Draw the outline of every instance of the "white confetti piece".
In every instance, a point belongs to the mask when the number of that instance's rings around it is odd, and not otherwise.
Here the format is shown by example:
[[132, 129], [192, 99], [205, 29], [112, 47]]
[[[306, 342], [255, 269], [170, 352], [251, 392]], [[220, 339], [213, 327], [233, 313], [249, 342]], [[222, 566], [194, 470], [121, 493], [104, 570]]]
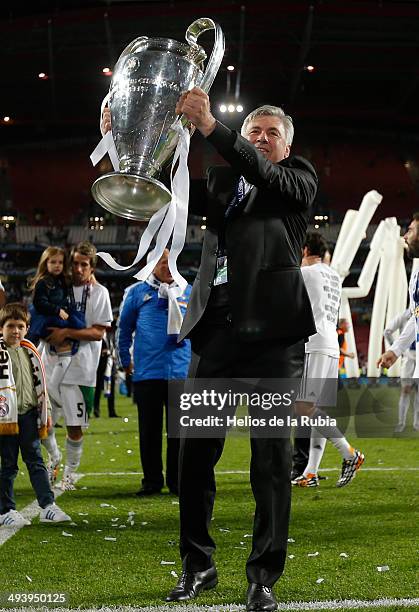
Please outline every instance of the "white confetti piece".
[[86, 513], [78, 512], [78, 515], [81, 516], [88, 516], [89, 513]]
[[316, 584], [322, 584], [320, 583], [324, 582], [325, 579], [323, 578], [319, 578], [316, 580]]
[[117, 541], [117, 538], [113, 537], [106, 537], [108, 536], [104, 537], [104, 540], [107, 541]]
[[89, 521], [86, 519], [82, 519], [82, 522], [86, 524], [89, 524]]
[[243, 538], [253, 537], [252, 536], [252, 534], [244, 534]]
[[129, 511], [128, 514], [128, 516], [134, 516], [136, 513], [133, 511]]
[[113, 509], [116, 509], [114, 510], [119, 509], [113, 505], [109, 506]]
[[119, 521], [119, 517], [114, 517], [116, 518], [111, 518], [111, 522], [117, 522]]
[[234, 546], [235, 549], [246, 550], [247, 550], [246, 547], [240, 546]]
[[179, 501], [172, 501], [172, 503], [171, 501], [172, 505], [179, 505]]
[[117, 443], [116, 448], [119, 448], [121, 446], [118, 444]]
[[159, 563], [162, 565], [175, 565], [175, 562], [173, 561], [167, 561], [163, 560]]
[[62, 535], [66, 537], [73, 537], [73, 534], [69, 533], [65, 531], [62, 531]]
[[129, 422], [129, 420], [126, 416], [123, 420], [125, 423]]
[[144, 526], [148, 524], [149, 523], [144, 521], [140, 523], [142, 524], [140, 525]]
[[288, 555], [289, 560], [290, 559], [294, 559], [295, 557], [295, 555], [291, 554], [292, 555]]
[[122, 529], [128, 527], [124, 524], [120, 524], [122, 525], [119, 525], [119, 529]]
[[295, 543], [295, 539], [291, 538], [288, 538], [287, 541], [289, 543]]
[[105, 507], [110, 507], [110, 504], [106, 503], [102, 503], [101, 502], [100, 507], [104, 508]]
[[240, 545], [243, 546], [246, 544], [244, 542], [240, 542]]
[[46, 540], [44, 540], [39, 543], [43, 544], [48, 543], [48, 541]]
[[222, 532], [226, 533], [230, 533], [230, 529], [219, 528], [219, 531]]
[[345, 552], [341, 552], [339, 556], [343, 558], [348, 558], [348, 556]]
[[27, 580], [30, 582], [32, 582], [33, 581], [31, 577], [27, 575], [26, 576]]
[[73, 522], [71, 522], [70, 521], [69, 526], [77, 526], [77, 522], [76, 524], [73, 520]]
[[110, 462], [114, 462], [117, 460], [115, 458], [111, 458], [110, 461]]
[[319, 552], [317, 551], [313, 553], [308, 553], [308, 555], [306, 556], [310, 557], [314, 557], [319, 556]]
[[385, 572], [390, 570], [388, 569], [390, 569], [388, 565], [383, 565], [385, 566], [377, 566], [378, 573], [379, 572]]
[[170, 573], [173, 577], [178, 578], [178, 575], [173, 569]]
[[127, 454], [131, 454], [134, 452], [130, 449], [128, 449], [127, 452]]
[[86, 490], [89, 488], [87, 486], [83, 486], [82, 488], [81, 486], [81, 490]]
[[102, 529], [98, 529], [95, 531], [99, 532], [102, 532]]

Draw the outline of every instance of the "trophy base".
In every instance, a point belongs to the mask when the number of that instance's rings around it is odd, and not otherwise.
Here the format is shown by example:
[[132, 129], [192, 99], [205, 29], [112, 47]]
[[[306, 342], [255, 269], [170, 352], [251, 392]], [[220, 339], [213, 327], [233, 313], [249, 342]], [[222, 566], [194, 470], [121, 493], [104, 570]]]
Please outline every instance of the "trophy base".
[[137, 175], [117, 172], [101, 175], [93, 184], [91, 189], [92, 195], [96, 202], [108, 211], [121, 217], [141, 221], [147, 221], [159, 210], [171, 201], [171, 193], [165, 185], [156, 179]]

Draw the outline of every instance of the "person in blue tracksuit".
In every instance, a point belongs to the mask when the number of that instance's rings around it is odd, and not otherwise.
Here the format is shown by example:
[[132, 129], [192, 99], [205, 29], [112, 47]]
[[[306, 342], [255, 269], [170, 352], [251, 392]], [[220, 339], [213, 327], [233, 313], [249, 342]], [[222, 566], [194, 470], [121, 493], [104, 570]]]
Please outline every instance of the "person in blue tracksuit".
[[[144, 477], [138, 496], [152, 495], [160, 492], [164, 484], [162, 454], [163, 407], [165, 407], [167, 423], [168, 399], [168, 381], [175, 379], [186, 379], [191, 355], [190, 340], [184, 340], [177, 344], [177, 338], [190, 295], [192, 286], [188, 285], [182, 295], [177, 298], [172, 295], [171, 289], [175, 288], [168, 266], [168, 252], [167, 248], [152, 273], [145, 282], [139, 282], [127, 288], [121, 305], [116, 340], [120, 363], [127, 373], [131, 373], [134, 390], [134, 398], [138, 408], [140, 454]], [[178, 465], [179, 439], [167, 437], [166, 483], [170, 492], [178, 494]], [[133, 365], [130, 351], [134, 336]]]

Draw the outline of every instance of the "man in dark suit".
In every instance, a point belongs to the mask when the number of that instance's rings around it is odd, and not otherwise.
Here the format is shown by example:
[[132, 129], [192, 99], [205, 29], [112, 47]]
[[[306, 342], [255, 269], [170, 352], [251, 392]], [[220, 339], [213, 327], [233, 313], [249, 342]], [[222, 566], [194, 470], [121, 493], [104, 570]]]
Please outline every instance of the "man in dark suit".
[[[279, 108], [267, 106], [258, 108], [245, 119], [241, 136], [217, 121], [211, 114], [208, 95], [196, 87], [180, 97], [177, 107], [230, 165], [209, 169], [206, 196], [202, 194], [194, 201], [203, 204], [201, 211], [207, 218], [201, 263], [179, 338], [191, 337], [193, 351], [189, 376], [199, 378], [290, 378], [302, 374], [292, 346], [316, 331], [308, 297], [300, 270], [301, 257], [310, 207], [317, 191], [317, 177], [311, 164], [299, 157], [289, 158], [293, 132], [292, 120]], [[252, 549], [246, 567], [248, 583], [247, 610], [276, 610], [277, 604], [272, 588], [283, 572], [286, 555], [290, 504], [290, 479], [291, 457], [289, 439], [252, 437], [250, 479], [256, 503]], [[167, 601], [182, 601], [194, 598], [203, 590], [214, 587], [218, 580], [213, 558], [215, 544], [208, 532], [215, 496], [214, 468], [222, 453], [225, 438], [188, 438], [181, 440], [180, 463], [180, 550], [183, 566], [183, 573], [176, 587], [168, 594]]]

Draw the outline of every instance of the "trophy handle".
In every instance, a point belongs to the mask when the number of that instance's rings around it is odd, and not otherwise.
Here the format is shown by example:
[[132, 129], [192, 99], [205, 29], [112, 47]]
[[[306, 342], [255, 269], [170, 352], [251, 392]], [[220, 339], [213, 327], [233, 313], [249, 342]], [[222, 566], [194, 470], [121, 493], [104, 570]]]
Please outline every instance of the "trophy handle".
[[187, 30], [185, 36], [186, 40], [191, 47], [198, 48], [197, 41], [198, 37], [204, 32], [208, 30], [215, 30], [215, 37], [214, 46], [203, 77], [199, 87], [208, 94], [208, 92], [214, 80], [222, 61], [224, 55], [225, 43], [224, 35], [220, 26], [210, 18], [199, 18], [190, 25]]

